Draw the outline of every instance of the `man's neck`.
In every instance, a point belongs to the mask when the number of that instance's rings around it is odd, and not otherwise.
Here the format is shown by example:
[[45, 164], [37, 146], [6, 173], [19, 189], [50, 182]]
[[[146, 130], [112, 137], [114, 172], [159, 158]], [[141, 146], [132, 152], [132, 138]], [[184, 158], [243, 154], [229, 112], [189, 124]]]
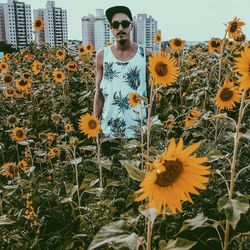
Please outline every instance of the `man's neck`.
[[123, 43], [116, 42], [115, 44], [115, 48], [116, 50], [125, 51], [130, 50], [132, 48], [133, 44], [130, 40], [127, 40]]

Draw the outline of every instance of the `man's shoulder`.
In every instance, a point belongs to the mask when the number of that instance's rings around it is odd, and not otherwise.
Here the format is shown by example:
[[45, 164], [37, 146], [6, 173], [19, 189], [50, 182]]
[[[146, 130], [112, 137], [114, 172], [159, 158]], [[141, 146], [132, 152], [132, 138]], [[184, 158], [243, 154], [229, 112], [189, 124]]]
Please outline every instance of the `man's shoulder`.
[[145, 49], [145, 53], [147, 57], [151, 56], [153, 54], [152, 51], [151, 51], [146, 48]]
[[102, 64], [104, 57], [104, 49], [101, 49], [97, 51], [96, 55], [96, 59], [97, 63], [98, 63]]

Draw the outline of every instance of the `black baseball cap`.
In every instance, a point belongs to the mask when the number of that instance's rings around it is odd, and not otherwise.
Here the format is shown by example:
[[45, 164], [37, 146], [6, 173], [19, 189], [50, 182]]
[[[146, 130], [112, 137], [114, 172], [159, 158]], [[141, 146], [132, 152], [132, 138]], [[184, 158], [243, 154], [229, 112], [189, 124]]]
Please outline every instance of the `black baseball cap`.
[[127, 15], [132, 22], [132, 14], [129, 8], [125, 6], [114, 6], [109, 8], [108, 8], [105, 13], [107, 18], [110, 23], [112, 22], [112, 19], [115, 14], [119, 13], [123, 13]]

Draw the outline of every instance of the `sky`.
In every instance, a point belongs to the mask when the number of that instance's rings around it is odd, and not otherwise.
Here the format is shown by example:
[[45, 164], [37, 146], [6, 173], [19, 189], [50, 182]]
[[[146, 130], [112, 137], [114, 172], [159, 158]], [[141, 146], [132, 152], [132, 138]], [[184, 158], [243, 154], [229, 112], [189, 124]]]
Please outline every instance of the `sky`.
[[[242, 28], [249, 41], [250, 39], [250, 0], [166, 0], [89, 0], [55, 0], [56, 7], [60, 7], [67, 10], [68, 18], [68, 38], [82, 40], [81, 29], [81, 17], [90, 14], [95, 14], [96, 9], [106, 9], [115, 5], [125, 5], [129, 7], [133, 15], [134, 16], [140, 13], [146, 13], [158, 21], [158, 27], [161, 31], [163, 40], [169, 40], [176, 37], [189, 41], [201, 41], [208, 40], [214, 37], [223, 38], [225, 33], [225, 24], [230, 21], [236, 16], [247, 24]], [[45, 8], [47, 0], [21, 0], [30, 5], [32, 9]], [[8, 1], [6, 0], [0, 0], [0, 4]]]

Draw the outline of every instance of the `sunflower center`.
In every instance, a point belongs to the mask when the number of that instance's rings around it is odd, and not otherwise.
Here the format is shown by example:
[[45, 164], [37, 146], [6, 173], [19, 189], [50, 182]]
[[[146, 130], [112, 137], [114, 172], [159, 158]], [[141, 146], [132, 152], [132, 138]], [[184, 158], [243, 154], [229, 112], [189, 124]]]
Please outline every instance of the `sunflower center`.
[[95, 120], [90, 120], [88, 123], [88, 127], [91, 129], [95, 129], [97, 126], [97, 124]]
[[24, 86], [28, 85], [27, 84], [27, 81], [21, 80], [19, 81], [19, 85]]
[[235, 33], [238, 27], [238, 23], [237, 22], [233, 22], [230, 27], [230, 32], [234, 33], [234, 31]]
[[233, 91], [229, 88], [224, 88], [221, 93], [220, 96], [221, 100], [224, 101], [228, 101], [232, 99], [233, 95]]
[[28, 79], [30, 77], [29, 73], [25, 73], [23, 74], [24, 78]]
[[139, 97], [136, 95], [133, 96], [133, 101], [136, 103], [140, 102], [139, 101]]
[[16, 137], [21, 138], [25, 135], [24, 134], [22, 130], [17, 130], [16, 133]]
[[61, 78], [62, 76], [59, 72], [57, 75], [57, 78]]
[[12, 81], [12, 77], [10, 76], [5, 76], [4, 80], [6, 83], [10, 83]]
[[220, 46], [220, 42], [216, 41], [217, 40], [212, 40], [211, 45], [212, 47], [217, 48]]
[[38, 20], [36, 22], [36, 26], [39, 27], [40, 27], [42, 23], [40, 22], [42, 21]]
[[165, 168], [165, 171], [159, 174], [157, 174], [157, 178], [155, 182], [158, 185], [162, 187], [166, 187], [171, 185], [176, 181], [183, 171], [183, 165], [178, 159], [175, 161], [170, 161], [166, 160], [163, 164]]
[[180, 39], [175, 39], [174, 42], [175, 46], [179, 46], [177, 47], [181, 46], [182, 43]]
[[168, 67], [167, 64], [166, 64], [162, 62], [157, 62], [156, 67], [155, 65], [155, 69], [156, 73], [160, 76], [164, 76], [167, 75], [168, 71]]
[[59, 56], [62, 56], [63, 54], [62, 50], [61, 52], [60, 50], [58, 53]]

